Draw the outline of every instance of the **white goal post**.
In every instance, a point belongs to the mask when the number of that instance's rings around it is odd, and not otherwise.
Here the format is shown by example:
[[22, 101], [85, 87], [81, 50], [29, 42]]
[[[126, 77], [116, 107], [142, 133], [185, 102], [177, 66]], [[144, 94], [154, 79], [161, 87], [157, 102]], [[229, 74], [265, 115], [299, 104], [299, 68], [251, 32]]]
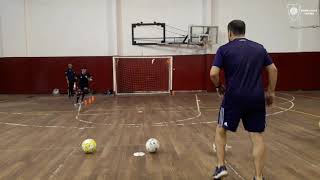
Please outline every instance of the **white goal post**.
[[149, 94], [155, 94], [170, 93], [172, 89], [172, 78], [173, 60], [173, 56], [113, 56], [113, 88], [116, 95], [126, 95]]

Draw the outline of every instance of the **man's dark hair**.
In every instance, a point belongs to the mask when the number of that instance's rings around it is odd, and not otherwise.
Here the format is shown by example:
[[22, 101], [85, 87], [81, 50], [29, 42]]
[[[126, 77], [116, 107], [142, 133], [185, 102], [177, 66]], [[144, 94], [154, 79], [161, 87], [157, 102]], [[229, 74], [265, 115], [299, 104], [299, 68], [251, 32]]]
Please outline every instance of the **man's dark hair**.
[[228, 31], [232, 32], [233, 34], [237, 36], [242, 35], [244, 35], [246, 31], [246, 26], [244, 21], [240, 20], [235, 20], [231, 21], [228, 25]]

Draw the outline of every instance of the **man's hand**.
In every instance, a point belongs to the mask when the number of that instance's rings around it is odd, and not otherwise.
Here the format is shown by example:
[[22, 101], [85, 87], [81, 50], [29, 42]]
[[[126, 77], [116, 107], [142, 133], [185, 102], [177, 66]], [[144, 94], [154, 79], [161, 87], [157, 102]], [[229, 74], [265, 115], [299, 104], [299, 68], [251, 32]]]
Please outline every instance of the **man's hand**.
[[267, 92], [266, 97], [266, 102], [267, 106], [272, 106], [274, 102], [275, 97], [275, 93], [273, 92]]
[[277, 81], [277, 76], [278, 72], [276, 66], [273, 64], [272, 64], [268, 66], [267, 65], [266, 69], [268, 73], [268, 77], [269, 81], [268, 91], [266, 95], [266, 103], [269, 107], [270, 106], [274, 103], [275, 93], [275, 89]]
[[217, 91], [219, 97], [223, 96], [225, 93], [225, 89], [224, 85], [220, 85], [219, 87], [216, 87], [216, 91]]

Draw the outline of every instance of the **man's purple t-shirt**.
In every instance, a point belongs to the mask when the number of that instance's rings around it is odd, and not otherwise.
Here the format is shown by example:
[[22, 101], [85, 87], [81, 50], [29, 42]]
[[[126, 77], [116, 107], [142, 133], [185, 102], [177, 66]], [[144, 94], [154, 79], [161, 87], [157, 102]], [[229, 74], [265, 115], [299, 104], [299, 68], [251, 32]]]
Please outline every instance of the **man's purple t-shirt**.
[[272, 60], [263, 46], [257, 43], [244, 38], [240, 38], [232, 41], [220, 47], [215, 55], [215, 59], [212, 66], [216, 66], [224, 70], [225, 74], [226, 82], [226, 92], [224, 97], [223, 106], [244, 106], [265, 106], [264, 88], [262, 78], [262, 72], [265, 66], [272, 64]]

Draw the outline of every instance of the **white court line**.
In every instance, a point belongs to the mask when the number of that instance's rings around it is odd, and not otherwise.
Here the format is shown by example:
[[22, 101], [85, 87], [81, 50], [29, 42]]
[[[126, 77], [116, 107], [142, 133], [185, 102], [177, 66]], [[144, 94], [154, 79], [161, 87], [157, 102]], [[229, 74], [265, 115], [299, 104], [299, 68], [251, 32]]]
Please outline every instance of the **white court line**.
[[81, 110], [82, 104], [83, 103], [79, 103], [78, 113], [77, 116], [79, 116]]
[[[35, 115], [43, 115], [43, 113], [47, 113], [45, 114], [52, 113], [50, 114], [55, 113], [72, 113], [75, 111], [29, 111], [25, 112], [13, 112], [16, 113], [26, 114]], [[2, 114], [12, 114], [14, 113], [6, 112], [0, 112]]]
[[160, 127], [169, 126], [168, 124], [154, 124], [150, 126], [156, 127]]
[[111, 113], [104, 112], [106, 113], [82, 113], [79, 115], [84, 116], [89, 116], [102, 115], [109, 115], [113, 113], [109, 112]]
[[[179, 120], [174, 121], [170, 121], [170, 124], [171, 123], [175, 123], [189, 121], [193, 119], [195, 119], [201, 116], [202, 113], [201, 112], [199, 103], [200, 99], [199, 101], [198, 97], [196, 93], [195, 98], [197, 107], [197, 111], [198, 113], [196, 116]], [[76, 117], [76, 121], [77, 120], [84, 123], [99, 125], [104, 125], [109, 126], [113, 124], [107, 123], [109, 124], [100, 123], [96, 123], [89, 121], [84, 120], [79, 117], [81, 114], [80, 115], [81, 108], [81, 104], [80, 104], [78, 109], [78, 113]], [[140, 123], [138, 124], [133, 123], [131, 124], [119, 124], [122, 126], [126, 126], [130, 127], [135, 126], [135, 127], [142, 126], [144, 125]], [[154, 123], [151, 125], [154, 126], [162, 127], [161, 125], [165, 124], [165, 125], [169, 123], [169, 122], [165, 121], [162, 122]], [[184, 124], [183, 123], [179, 123], [178, 126], [184, 126]], [[207, 124], [211, 123], [215, 123], [213, 122], [202, 122]]]
[[[81, 115], [80, 113], [82, 106], [80, 103], [78, 110], [78, 112], [75, 118], [77, 118], [75, 119], [81, 122], [90, 124], [101, 125], [110, 126], [114, 124], [108, 123], [95, 123], [90, 121], [86, 121], [82, 119], [79, 118], [80, 114]], [[134, 127], [139, 127], [143, 125], [144, 124], [139, 123], [139, 124], [132, 123], [130, 124], [119, 124], [123, 126]]]
[[283, 152], [283, 150], [288, 153], [289, 153], [294, 156], [298, 159], [302, 160], [303, 161], [310, 166], [314, 168], [319, 168], [319, 165], [314, 164], [311, 162], [301, 157], [300, 157], [294, 153], [289, 151], [288, 149], [289, 149], [288, 147], [278, 142], [276, 143], [281, 146], [283, 147], [279, 150], [282, 150]]
[[200, 99], [199, 101], [197, 94], [195, 94], [196, 99], [197, 109], [198, 114], [196, 116], [180, 120], [176, 120], [176, 122], [183, 122], [198, 118], [199, 117], [202, 115], [199, 104]]
[[54, 128], [69, 129], [81, 129], [79, 130], [88, 129], [92, 129], [97, 127], [80, 127], [64, 126], [49, 126], [33, 125], [24, 124], [12, 123], [4, 122], [0, 122], [0, 124], [10, 125], [15, 126], [26, 127], [30, 127], [45, 128]]
[[80, 122], [90, 124], [101, 125], [110, 126], [113, 124], [109, 123], [95, 123], [90, 121], [86, 121], [79, 118], [79, 116], [76, 116], [76, 120], [78, 120]]
[[318, 101], [320, 100], [320, 97], [311, 96], [301, 95], [300, 95], [296, 93], [292, 93], [296, 96], [298, 96], [308, 98], [309, 100]]
[[[10, 125], [14, 126], [27, 127], [49, 128], [54, 128], [73, 129], [80, 129], [78, 130], [91, 129], [98, 128], [100, 127], [93, 126], [89, 127], [83, 126], [85, 127], [59, 126], [47, 126], [33, 125], [23, 124], [4, 122], [0, 122], [0, 124]], [[180, 122], [187, 121], [197, 118], [201, 116], [201, 112], [199, 104], [199, 100], [197, 95], [195, 95], [196, 99], [197, 108], [198, 112], [198, 115], [193, 117], [180, 120], [167, 122], [153, 123], [152, 126], [157, 127], [161, 127], [168, 126], [168, 123], [174, 123], [180, 121]], [[292, 102], [295, 100], [295, 97], [288, 94], [284, 94], [293, 98], [289, 99], [284, 98], [280, 97], [276, 97], [278, 98], [286, 100], [291, 103], [291, 106], [289, 108], [285, 108], [284, 110], [270, 114], [265, 115], [268, 116], [276, 115], [290, 110], [296, 105]], [[93, 124], [98, 124], [92, 122], [83, 120], [79, 118], [82, 105], [80, 104], [78, 109], [78, 113], [75, 118], [79, 121], [84, 123]], [[144, 125], [142, 124], [120, 124], [123, 126], [134, 127], [139, 127]], [[207, 124], [216, 123], [216, 121], [209, 121], [205, 122], [197, 122], [197, 124]], [[185, 124], [188, 125], [195, 125], [195, 123], [190, 123], [192, 124]], [[101, 124], [104, 125], [114, 125], [112, 124]], [[178, 124], [182, 124], [184, 123], [180, 123]]]
[[95, 123], [90, 121], [86, 121], [79, 118], [81, 109], [82, 107], [82, 103], [79, 103], [78, 113], [77, 114], [75, 118], [77, 120], [80, 122], [86, 123], [89, 124], [101, 125], [105, 125], [109, 126], [113, 124], [107, 123], [109, 124], [101, 123]]
[[75, 149], [73, 149], [67, 156], [63, 161], [52, 174], [49, 178], [50, 179], [54, 178], [56, 175], [60, 170], [61, 169], [63, 168], [64, 164], [72, 155], [75, 151]]
[[[287, 101], [280, 103], [278, 103], [282, 105], [283, 104], [289, 103], [295, 100], [296, 98], [293, 96], [289, 94], [283, 93], [276, 93], [279, 94], [286, 95], [287, 96], [291, 96], [291, 97], [290, 101], [289, 99], [286, 99]], [[276, 97], [277, 97], [277, 96], [276, 95]]]
[[0, 151], [4, 152], [5, 151], [52, 151], [57, 150], [55, 151], [60, 150], [75, 149], [79, 149], [79, 147], [62, 147], [46, 148], [38, 148], [32, 147], [34, 148], [17, 147], [11, 147], [11, 149], [8, 149], [8, 147], [4, 149], [0, 148]]
[[191, 123], [188, 123], [174, 124], [165, 123], [161, 124], [153, 124], [150, 126], [158, 127], [162, 127], [171, 125], [169, 126], [176, 126], [174, 125], [178, 126], [191, 125], [206, 124], [213, 124], [218, 122], [216, 121], [207, 121], [205, 122], [199, 122], [193, 123], [195, 122]]
[[289, 108], [285, 108], [281, 111], [276, 112], [269, 114], [265, 115], [268, 116], [266, 117], [276, 115], [290, 110], [296, 105], [292, 102], [295, 100], [295, 97], [290, 95], [292, 98], [291, 100], [284, 98], [276, 96], [276, 97], [280, 99], [287, 100], [290, 104], [291, 102], [291, 106]]
[[281, 94], [287, 96], [291, 96], [291, 99], [290, 100], [286, 99], [286, 100], [290, 101], [294, 101], [296, 99], [293, 95], [286, 93], [277, 92], [277, 94]]
[[208, 124], [217, 123], [217, 121], [209, 121], [205, 122], [198, 122], [201, 124]]
[[[304, 112], [303, 111], [299, 111], [291, 109], [289, 111], [298, 113], [311, 116], [313, 117], [320, 118], [320, 116], [318, 115], [313, 114]], [[274, 106], [280, 109], [285, 109], [285, 108], [278, 106]]]
[[246, 180], [240, 175], [241, 174], [237, 172], [231, 165], [231, 164], [226, 161], [225, 161], [227, 166], [238, 176], [241, 180]]
[[18, 115], [31, 116], [35, 116], [36, 115], [40, 116], [51, 115], [46, 113], [45, 114], [37, 113], [23, 112], [0, 112], [0, 114], [14, 115]]
[[144, 125], [142, 123], [134, 124], [136, 123], [132, 123], [130, 124], [120, 124], [123, 125], [131, 126], [135, 126]]
[[[198, 96], [199, 95], [195, 94], [195, 98], [197, 107], [197, 110], [198, 114], [196, 116], [188, 118], [182, 119], [180, 120], [170, 121], [170, 123], [175, 123], [188, 121], [198, 118], [202, 115], [199, 104], [200, 99], [199, 101]], [[153, 123], [156, 124], [165, 124], [169, 122], [166, 121], [162, 121], [164, 122]]]

